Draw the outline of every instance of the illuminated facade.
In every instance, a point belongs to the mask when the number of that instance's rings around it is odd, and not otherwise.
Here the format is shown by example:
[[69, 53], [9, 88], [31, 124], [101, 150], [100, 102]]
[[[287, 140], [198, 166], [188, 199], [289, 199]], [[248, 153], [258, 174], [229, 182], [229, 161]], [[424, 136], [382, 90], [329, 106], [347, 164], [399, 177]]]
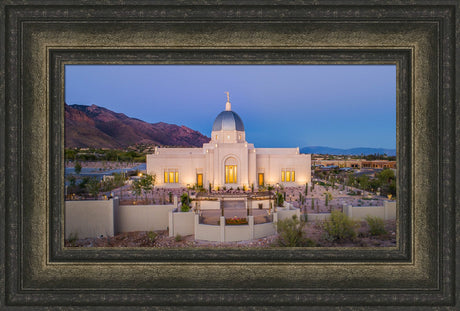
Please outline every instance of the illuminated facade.
[[147, 174], [156, 174], [156, 185], [160, 187], [181, 187], [197, 185], [208, 188], [210, 184], [212, 188], [223, 187], [236, 189], [245, 187], [249, 188], [253, 185], [256, 190], [260, 186], [269, 184], [273, 185], [277, 183], [284, 186], [294, 186], [309, 183], [311, 178], [311, 155], [299, 154], [299, 148], [255, 148], [253, 144], [246, 142], [244, 126], [241, 119], [231, 108], [231, 103], [227, 97], [226, 109], [217, 116], [214, 122], [210, 142], [203, 144], [203, 148], [155, 148], [155, 152], [147, 156]]

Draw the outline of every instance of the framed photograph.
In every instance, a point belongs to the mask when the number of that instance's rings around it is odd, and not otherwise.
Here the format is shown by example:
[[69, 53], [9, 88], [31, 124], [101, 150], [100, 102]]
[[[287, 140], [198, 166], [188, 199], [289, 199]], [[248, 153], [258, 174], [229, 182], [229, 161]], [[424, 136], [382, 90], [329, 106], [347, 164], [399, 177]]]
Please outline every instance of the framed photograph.
[[376, 64], [304, 64], [163, 64], [83, 64], [63, 62], [65, 69], [65, 192], [64, 231], [66, 247], [248, 248], [300, 247], [397, 247], [396, 211], [396, 64], [385, 63], [379, 58]]
[[[270, 2], [169, 2], [97, 3], [57, 2], [36, 4], [11, 1], [1, 6], [5, 21], [0, 38], [4, 102], [1, 109], [2, 181], [0, 220], [1, 306], [6, 308], [75, 307], [178, 308], [272, 308], [313, 306], [319, 309], [366, 307], [373, 309], [404, 306], [423, 309], [437, 308], [451, 310], [458, 308], [458, 223], [458, 174], [457, 110], [458, 48], [458, 1], [370, 3], [354, 1], [346, 6], [326, 1], [274, 3]], [[239, 249], [235, 248], [155, 248], [69, 247], [65, 245], [65, 158], [66, 66], [97, 65], [390, 65], [396, 68], [396, 246], [387, 248], [329, 247], [304, 247]], [[222, 183], [240, 182], [239, 162], [228, 161]], [[169, 169], [160, 171], [162, 181], [179, 180], [183, 173]], [[281, 178], [292, 178], [292, 170], [285, 170]], [[231, 97], [224, 98], [231, 107]]]

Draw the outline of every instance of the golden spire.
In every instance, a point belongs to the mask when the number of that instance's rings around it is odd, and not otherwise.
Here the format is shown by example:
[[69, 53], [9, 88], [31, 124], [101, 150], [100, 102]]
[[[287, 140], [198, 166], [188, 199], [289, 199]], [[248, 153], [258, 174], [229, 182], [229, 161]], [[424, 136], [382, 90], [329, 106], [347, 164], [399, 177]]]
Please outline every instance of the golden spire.
[[227, 95], [227, 99], [226, 106], [225, 110], [227, 111], [231, 111], [231, 104], [229, 100], [229, 93], [228, 91], [224, 93], [228, 94]]

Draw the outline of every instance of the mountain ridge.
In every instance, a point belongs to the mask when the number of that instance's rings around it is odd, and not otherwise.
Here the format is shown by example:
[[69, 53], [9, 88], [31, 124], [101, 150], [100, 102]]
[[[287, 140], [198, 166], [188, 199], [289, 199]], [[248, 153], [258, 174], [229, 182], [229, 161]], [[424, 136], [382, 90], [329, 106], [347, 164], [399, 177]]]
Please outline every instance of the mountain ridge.
[[[210, 138], [204, 135], [199, 132], [182, 125], [169, 124], [164, 122], [149, 123], [136, 118], [129, 117], [123, 113], [118, 113], [106, 108], [95, 105], [69, 105], [65, 104], [65, 144], [66, 148], [83, 147], [108, 148], [117, 149], [124, 148], [138, 144], [156, 145], [161, 147], [165, 146], [180, 147], [202, 147], [203, 143], [209, 142]], [[300, 153], [343, 155], [353, 155], [386, 154], [390, 156], [396, 155], [396, 149], [374, 148], [358, 147], [345, 149], [322, 146], [307, 146], [300, 148]]]
[[88, 106], [84, 105], [69, 105], [65, 104], [65, 146], [70, 148], [77, 147], [86, 147], [109, 148], [117, 149], [139, 144], [145, 144], [161, 146], [190, 147], [200, 147], [205, 143], [209, 142], [210, 138], [194, 130], [182, 125], [180, 126], [163, 122], [153, 123], [148, 123], [138, 119], [129, 117], [122, 113], [117, 113], [106, 108], [95, 105]]

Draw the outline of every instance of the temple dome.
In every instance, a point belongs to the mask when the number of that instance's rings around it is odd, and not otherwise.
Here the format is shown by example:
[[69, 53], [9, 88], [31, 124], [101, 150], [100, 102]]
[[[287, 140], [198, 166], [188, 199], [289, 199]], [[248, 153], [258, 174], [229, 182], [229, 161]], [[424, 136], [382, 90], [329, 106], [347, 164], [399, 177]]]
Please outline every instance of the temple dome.
[[244, 131], [244, 126], [242, 121], [238, 114], [230, 110], [225, 110], [220, 113], [216, 118], [213, 124], [212, 131], [222, 131], [220, 130], [229, 131], [235, 130], [238, 131]]

